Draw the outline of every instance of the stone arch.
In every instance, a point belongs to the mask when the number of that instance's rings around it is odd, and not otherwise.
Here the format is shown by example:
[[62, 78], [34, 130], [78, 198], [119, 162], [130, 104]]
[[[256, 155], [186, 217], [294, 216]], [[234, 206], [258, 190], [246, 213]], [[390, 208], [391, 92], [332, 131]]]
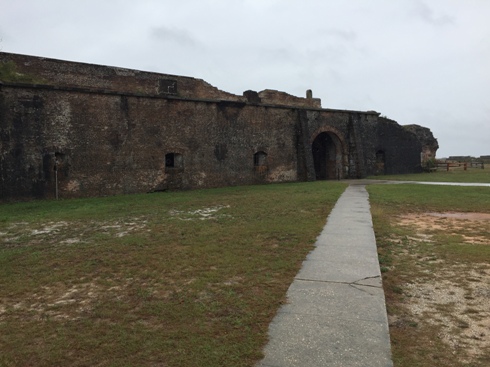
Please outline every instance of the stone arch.
[[253, 155], [254, 166], [254, 170], [256, 174], [263, 177], [265, 176], [268, 170], [267, 155], [267, 153], [262, 150], [257, 152]]
[[338, 130], [332, 127], [321, 127], [311, 136], [311, 146], [316, 180], [340, 179], [344, 178], [348, 173], [348, 162], [347, 145], [343, 136]]

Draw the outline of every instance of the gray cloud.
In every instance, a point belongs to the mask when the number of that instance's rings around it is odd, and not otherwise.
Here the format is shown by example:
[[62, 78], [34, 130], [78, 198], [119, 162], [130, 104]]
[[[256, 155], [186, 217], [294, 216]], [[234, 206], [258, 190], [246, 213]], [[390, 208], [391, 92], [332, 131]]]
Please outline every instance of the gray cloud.
[[420, 1], [415, 1], [413, 9], [413, 14], [430, 24], [437, 26], [442, 26], [455, 24], [455, 18], [446, 14], [436, 14], [436, 12], [424, 2]]
[[[490, 93], [490, 28], [488, 24], [490, 0], [328, 0], [182, 0], [113, 0], [105, 2], [94, 0], [71, 2], [64, 0], [25, 0], [6, 2], [0, 13], [0, 47], [4, 51], [131, 68], [201, 78], [225, 91], [240, 94], [245, 90], [277, 89], [303, 97], [306, 89], [313, 89], [315, 97], [321, 98], [324, 108], [376, 110], [404, 124], [417, 123], [431, 128], [439, 139], [441, 156], [457, 154], [490, 155], [488, 140], [490, 133], [488, 97]], [[465, 133], [456, 133], [459, 126]]]
[[339, 38], [340, 40], [347, 41], [351, 42], [356, 40], [357, 38], [357, 33], [351, 30], [347, 30], [331, 28], [324, 31], [323, 34], [334, 38]]
[[171, 27], [161, 26], [156, 27], [152, 27], [150, 30], [150, 35], [152, 39], [162, 42], [176, 43], [180, 45], [187, 46], [196, 46], [198, 43], [196, 39], [191, 35], [191, 33], [184, 29], [180, 29]]

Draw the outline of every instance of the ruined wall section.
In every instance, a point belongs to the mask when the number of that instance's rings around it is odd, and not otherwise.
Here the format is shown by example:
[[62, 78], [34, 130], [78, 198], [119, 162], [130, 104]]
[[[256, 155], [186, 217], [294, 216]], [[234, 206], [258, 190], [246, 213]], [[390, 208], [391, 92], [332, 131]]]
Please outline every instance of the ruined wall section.
[[[296, 111], [286, 108], [258, 107], [230, 101], [215, 102], [143, 97], [110, 93], [101, 94], [37, 87], [29, 88], [4, 85], [0, 91], [0, 142], [0, 169], [2, 198], [55, 197], [57, 174], [59, 197], [97, 196], [176, 189], [184, 189], [273, 182], [297, 181], [297, 170], [295, 136]], [[167, 159], [169, 154], [175, 161], [169, 166]]]
[[0, 52], [0, 63], [13, 63], [16, 72], [25, 75], [34, 75], [39, 84], [65, 88], [67, 87], [93, 89], [130, 94], [175, 96], [185, 98], [211, 99], [241, 101], [245, 100], [243, 96], [239, 96], [219, 90], [203, 80], [189, 77], [140, 71], [123, 68], [82, 63], [16, 54]]
[[438, 141], [434, 137], [430, 129], [416, 124], [410, 125], [404, 125], [403, 127], [407, 130], [411, 132], [416, 135], [422, 146], [422, 155], [421, 157], [422, 165], [426, 165], [430, 161], [434, 160], [436, 157], [436, 153], [439, 147]]
[[421, 172], [421, 162], [420, 155], [422, 151], [422, 145], [416, 135], [399, 125], [396, 121], [383, 117], [379, 117], [376, 123], [369, 127], [371, 130], [370, 136], [375, 131], [376, 137], [374, 140], [374, 150], [367, 147], [368, 161], [368, 168], [367, 175], [380, 174], [404, 174]]
[[190, 189], [274, 182], [306, 181], [315, 179], [312, 150], [313, 140], [321, 133], [331, 134], [342, 147], [337, 153], [341, 160], [342, 178], [358, 178], [380, 172], [379, 152], [383, 152], [382, 173], [414, 173], [420, 166], [421, 146], [416, 136], [391, 120], [379, 118], [377, 113], [320, 109], [313, 109], [254, 104], [232, 101], [195, 100], [79, 90], [5, 84], [0, 86], [0, 187], [3, 198], [54, 197], [57, 177], [59, 197], [97, 196], [176, 189]]
[[9, 88], [4, 86], [1, 90], [3, 103], [0, 107], [3, 117], [0, 123], [1, 145], [0, 154], [1, 186], [2, 194], [8, 197], [51, 197], [55, 196], [56, 174], [60, 185], [60, 191], [76, 192], [87, 190], [87, 195], [95, 196], [105, 194], [107, 186], [114, 183], [104, 181], [103, 169], [112, 170], [116, 167], [111, 166], [113, 145], [116, 144], [116, 135], [111, 127], [125, 122], [123, 116], [109, 106], [117, 103], [117, 96], [86, 94], [82, 97], [77, 93], [35, 88]]
[[247, 91], [241, 96], [225, 93], [198, 79], [19, 55], [0, 53], [0, 65], [15, 66], [15, 73], [33, 75], [32, 79], [0, 80], [0, 185], [1, 199], [11, 198], [54, 197], [57, 186], [59, 197], [97, 196], [176, 189], [191, 189], [274, 182], [309, 181], [317, 179], [360, 178], [373, 174], [419, 172], [422, 146], [418, 135], [373, 111], [368, 112], [322, 109], [319, 99], [314, 99], [310, 90], [305, 98], [295, 97], [283, 92], [268, 90], [260, 92]]
[[[54, 159], [63, 160], [65, 154], [70, 148], [72, 141], [70, 137], [70, 107], [62, 101], [53, 101], [52, 106], [49, 106], [49, 96], [29, 88], [16, 88], [12, 89], [1, 87], [0, 92], [0, 182], [2, 196], [9, 197], [43, 197], [45, 188], [53, 181], [54, 173]], [[66, 172], [68, 163], [59, 168], [57, 173], [62, 177]], [[46, 111], [52, 108], [52, 117], [48, 116]]]
[[287, 93], [275, 90], [266, 89], [258, 93], [258, 97], [260, 98], [260, 103], [272, 105], [292, 107], [317, 108], [319, 109], [322, 108], [321, 104], [321, 100], [317, 98], [313, 98], [311, 90], [308, 90], [306, 98], [299, 97], [291, 95]]

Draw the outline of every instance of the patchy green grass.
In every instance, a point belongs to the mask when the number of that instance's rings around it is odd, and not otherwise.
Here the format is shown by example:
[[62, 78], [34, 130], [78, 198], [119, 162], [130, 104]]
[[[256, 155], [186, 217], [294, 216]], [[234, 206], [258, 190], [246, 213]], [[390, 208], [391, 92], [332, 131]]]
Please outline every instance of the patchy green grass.
[[463, 182], [486, 183], [490, 183], [490, 168], [486, 167], [485, 169], [477, 168], [469, 168], [465, 171], [462, 169], [452, 169], [449, 171], [440, 170], [436, 172], [428, 173], [397, 175], [390, 175], [370, 176], [369, 179], [384, 180], [409, 181], [438, 182]]
[[162, 193], [64, 201], [39, 201], [0, 205], [0, 366], [217, 366], [252, 366], [261, 358], [269, 324], [284, 299], [286, 291], [322, 228], [328, 214], [346, 185], [334, 182], [309, 183], [238, 187], [187, 192]]
[[368, 187], [374, 194], [383, 193], [383, 195], [376, 195], [376, 203], [384, 205], [387, 211], [391, 205], [393, 208], [393, 215], [401, 211], [406, 212], [414, 211], [418, 212], [425, 211], [437, 211], [435, 212], [448, 211], [477, 212], [481, 211], [488, 212], [490, 209], [490, 191], [488, 187], [439, 186], [425, 185], [401, 184], [395, 185], [369, 185]]
[[490, 327], [490, 218], [490, 187], [471, 187], [402, 185], [372, 185], [368, 186], [389, 317], [393, 355], [395, 367], [464, 366], [482, 367], [490, 365], [490, 341], [488, 331]]

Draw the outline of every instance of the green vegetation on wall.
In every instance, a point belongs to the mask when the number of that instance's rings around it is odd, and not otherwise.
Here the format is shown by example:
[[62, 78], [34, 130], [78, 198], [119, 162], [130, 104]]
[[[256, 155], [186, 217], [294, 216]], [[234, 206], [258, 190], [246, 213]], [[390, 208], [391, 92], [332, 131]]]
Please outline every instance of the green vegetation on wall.
[[32, 76], [24, 74], [17, 72], [16, 64], [12, 60], [7, 62], [0, 62], [0, 81], [5, 82], [10, 82], [33, 83], [39, 83], [40, 80]]

